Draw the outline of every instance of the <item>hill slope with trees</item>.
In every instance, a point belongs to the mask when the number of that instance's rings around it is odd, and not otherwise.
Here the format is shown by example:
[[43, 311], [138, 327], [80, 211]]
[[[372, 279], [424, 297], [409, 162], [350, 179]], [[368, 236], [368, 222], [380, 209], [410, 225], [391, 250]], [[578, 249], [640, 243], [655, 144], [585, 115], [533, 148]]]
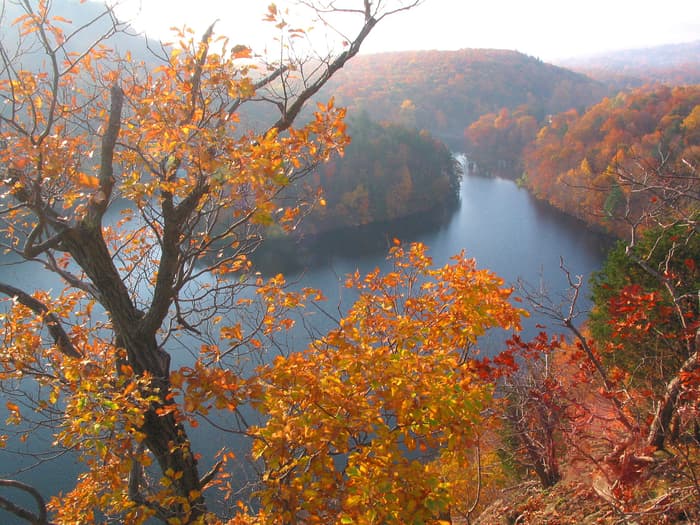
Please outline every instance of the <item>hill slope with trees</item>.
[[535, 140], [525, 150], [526, 185], [538, 197], [572, 215], [624, 236], [630, 228], [645, 223], [648, 194], [639, 194], [637, 186], [652, 179], [656, 181], [659, 193], [673, 193], [678, 208], [685, 209], [696, 205], [687, 198], [698, 192], [694, 171], [700, 160], [700, 86], [675, 87], [659, 86], [639, 89], [607, 98], [581, 114], [573, 110], [553, 116], [548, 124], [539, 131]]
[[463, 148], [463, 130], [482, 115], [505, 108], [514, 109], [525, 104], [539, 121], [546, 115], [574, 108], [581, 110], [602, 98], [607, 92], [603, 85], [580, 74], [542, 62], [538, 59], [514, 51], [475, 49], [464, 49], [457, 51], [425, 51], [388, 53], [358, 56], [346, 70], [342, 71], [328, 84], [323, 93], [336, 96], [338, 103], [348, 106], [350, 113], [365, 111], [376, 120], [386, 120], [427, 130], [454, 148]]
[[312, 178], [313, 183], [324, 189], [325, 206], [316, 209], [306, 218], [302, 227], [304, 231], [316, 233], [335, 228], [364, 225], [373, 222], [382, 222], [433, 210], [439, 207], [448, 207], [457, 201], [461, 168], [445, 145], [425, 133], [396, 124], [379, 124], [371, 121], [365, 113], [357, 118], [351, 118], [348, 132], [353, 139], [343, 155], [318, 167]]

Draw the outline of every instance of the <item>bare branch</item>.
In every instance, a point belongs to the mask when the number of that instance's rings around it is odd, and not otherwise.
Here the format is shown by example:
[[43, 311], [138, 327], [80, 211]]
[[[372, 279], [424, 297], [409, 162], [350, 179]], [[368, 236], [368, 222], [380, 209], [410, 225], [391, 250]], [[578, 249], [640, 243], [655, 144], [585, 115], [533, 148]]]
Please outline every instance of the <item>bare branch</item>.
[[0, 486], [17, 489], [31, 496], [36, 502], [38, 509], [38, 514], [35, 514], [13, 503], [4, 497], [0, 497], [0, 508], [1, 508], [34, 525], [53, 525], [48, 521], [46, 504], [40, 493], [33, 486], [14, 480], [4, 479], [0, 479]]
[[379, 21], [372, 16], [368, 6], [371, 2], [366, 2], [365, 17], [365, 23], [347, 50], [340, 54], [337, 58], [327, 65], [326, 69], [317, 79], [307, 86], [297, 96], [293, 103], [289, 106], [285, 105], [283, 113], [280, 119], [270, 128], [280, 132], [284, 131], [290, 127], [307, 101], [321, 89], [332, 75], [342, 68], [347, 62], [358, 53], [363, 42]]
[[223, 466], [224, 462], [222, 460], [218, 460], [214, 465], [200, 480], [200, 484], [204, 490], [214, 479], [216, 477]]
[[[289, 70], [289, 66], [285, 65], [282, 65], [266, 76], [255, 82], [253, 87], [255, 91], [259, 90], [267, 86]], [[237, 98], [229, 107], [227, 111], [228, 116], [233, 115], [247, 99]]]
[[533, 307], [537, 311], [559, 322], [572, 333], [589, 360], [593, 364], [607, 394], [615, 408], [617, 416], [622, 424], [629, 430], [633, 430], [637, 428], [624, 413], [624, 408], [615, 391], [605, 368], [584, 335], [580, 331], [574, 322], [576, 307], [583, 284], [582, 276], [573, 277], [561, 258], [560, 268], [567, 278], [569, 289], [569, 303], [566, 315], [562, 311], [562, 306], [555, 306], [545, 291], [534, 291], [525, 283], [520, 281], [519, 285], [524, 294], [525, 298]]

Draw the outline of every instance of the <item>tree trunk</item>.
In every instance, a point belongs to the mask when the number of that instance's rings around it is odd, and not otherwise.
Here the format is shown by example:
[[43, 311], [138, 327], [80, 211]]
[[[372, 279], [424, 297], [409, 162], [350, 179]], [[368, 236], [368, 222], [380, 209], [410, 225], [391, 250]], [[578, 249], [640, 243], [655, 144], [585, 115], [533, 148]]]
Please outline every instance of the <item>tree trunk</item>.
[[[182, 473], [182, 477], [172, 480], [177, 495], [185, 499], [191, 506], [185, 523], [193, 522], [206, 511], [196, 460], [192, 452], [189, 439], [183, 426], [176, 421], [173, 414], [159, 415], [158, 410], [167, 406], [167, 401], [153, 406], [145, 415], [145, 420], [141, 430], [146, 435], [145, 444], [154, 455], [162, 471], [166, 472], [170, 470], [175, 473]], [[184, 518], [186, 514], [182, 505], [178, 504], [173, 509], [166, 509], [179, 517]]]
[[[185, 524], [194, 521], [204, 513], [205, 509], [198, 469], [185, 428], [178, 422], [172, 410], [170, 376], [170, 355], [158, 346], [155, 332], [145, 333], [142, 313], [133, 304], [129, 292], [112, 260], [99, 228], [84, 224], [66, 232], [63, 236], [63, 244], [90, 279], [100, 295], [98, 299], [105, 308], [113, 325], [116, 346], [125, 348], [127, 362], [137, 376], [148, 375], [153, 379], [144, 394], [157, 397], [145, 414], [144, 424], [140, 430], [145, 434], [144, 444], [153, 454], [163, 473], [170, 471], [183, 475], [171, 480], [176, 494], [183, 501], [168, 508], [159, 509], [159, 517], [178, 516]], [[187, 513], [183, 502], [188, 502], [190, 509]]]
[[658, 406], [647, 437], [647, 445], [659, 449], [663, 449], [665, 442], [676, 407], [677, 401], [682, 389], [682, 376], [693, 373], [700, 368], [700, 328], [696, 331], [694, 343], [694, 351], [681, 367], [678, 373], [667, 385], [664, 395]]
[[[560, 481], [561, 477], [556, 458], [556, 447], [554, 437], [555, 424], [547, 418], [543, 419], [541, 410], [534, 410], [540, 426], [539, 431], [530, 430], [524, 419], [524, 415], [515, 410], [507, 414], [516, 431], [516, 439], [520, 441], [530, 461], [531, 465], [538, 477], [543, 488], [550, 488]], [[538, 444], [535, 438], [530, 435], [535, 432], [543, 443]]]

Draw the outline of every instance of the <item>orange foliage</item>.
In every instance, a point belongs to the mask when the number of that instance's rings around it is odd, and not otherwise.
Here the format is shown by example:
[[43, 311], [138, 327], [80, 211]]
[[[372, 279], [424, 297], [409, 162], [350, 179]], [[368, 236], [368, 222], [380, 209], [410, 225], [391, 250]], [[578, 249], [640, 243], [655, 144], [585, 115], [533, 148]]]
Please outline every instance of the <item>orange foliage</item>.
[[478, 337], [491, 327], [518, 329], [520, 312], [507, 302], [511, 290], [502, 288], [502, 281], [488, 271], [476, 269], [474, 261], [461, 256], [436, 270], [422, 245], [415, 244], [406, 249], [396, 245], [389, 256], [394, 268], [381, 276], [378, 271], [348, 276], [346, 286], [360, 291], [360, 296], [336, 329], [311, 344], [306, 351], [279, 358], [260, 371], [261, 388], [254, 404], [268, 417], [265, 425], [251, 431], [255, 438], [254, 457], [265, 461], [266, 473], [260, 499], [271, 516], [264, 523], [282, 523], [302, 519], [309, 523], [432, 522], [459, 496], [450, 489], [464, 478], [445, 479], [447, 463], [470, 464], [477, 435], [486, 429], [484, 410], [490, 400], [491, 386], [475, 373], [471, 356]]
[[[548, 125], [541, 129], [536, 139], [525, 152], [525, 167], [528, 186], [536, 195], [568, 213], [618, 234], [623, 234], [625, 223], [619, 220], [622, 213], [627, 213], [626, 221], [633, 222], [643, 216], [648, 204], [648, 197], [630, 191], [637, 188], [626, 179], [627, 174], [648, 173], [658, 177], [658, 184], [673, 185], [676, 181], [662, 177], [660, 171], [688, 171], [683, 161], [695, 166], [697, 162], [695, 121], [693, 116], [700, 101], [700, 88], [695, 86], [673, 88], [663, 87], [644, 88], [605, 99], [581, 115], [573, 112], [552, 116]], [[629, 199], [631, 212], [624, 212]]]

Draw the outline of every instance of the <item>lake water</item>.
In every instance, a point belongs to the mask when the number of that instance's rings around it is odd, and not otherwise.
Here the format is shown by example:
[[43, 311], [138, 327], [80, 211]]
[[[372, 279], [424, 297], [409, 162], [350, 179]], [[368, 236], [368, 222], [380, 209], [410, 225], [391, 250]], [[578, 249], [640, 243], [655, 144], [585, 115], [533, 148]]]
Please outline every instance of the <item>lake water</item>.
[[[600, 267], [611, 240], [588, 230], [580, 223], [537, 201], [511, 181], [466, 175], [462, 181], [460, 201], [454, 209], [441, 211], [438, 217], [425, 215], [387, 225], [380, 229], [373, 227], [358, 228], [327, 235], [312, 243], [288, 246], [281, 252], [267, 248], [260, 256], [260, 266], [269, 272], [285, 272], [290, 279], [299, 279], [299, 284], [323, 290], [332, 308], [341, 302], [347, 306], [348, 297], [341, 297], [343, 276], [358, 269], [363, 273], [385, 265], [385, 255], [394, 237], [404, 242], [420, 241], [429, 246], [429, 252], [437, 266], [446, 263], [450, 257], [464, 250], [469, 257], [475, 258], [479, 267], [492, 269], [510, 284], [521, 278], [539, 287], [542, 282], [554, 298], [567, 289], [566, 280], [559, 267], [561, 257], [572, 274], [587, 276]], [[0, 477], [15, 477], [33, 484], [47, 496], [70, 487], [79, 468], [69, 459], [64, 458], [58, 463], [43, 465], [40, 469], [17, 474], [17, 470], [31, 463], [30, 458], [3, 451], [0, 455]], [[28, 288], [60, 286], [52, 276], [46, 276], [35, 267], [17, 266], [0, 266], [0, 280]], [[230, 445], [231, 436], [202, 425], [193, 436], [194, 448], [206, 457], [225, 445]], [[535, 332], [534, 323], [551, 323], [546, 319], [536, 317], [528, 320], [526, 332]], [[0, 511], [0, 523], [12, 523], [5, 514]], [[4, 421], [4, 401], [0, 409], [0, 419]], [[50, 446], [50, 435], [43, 446]], [[497, 345], [486, 341], [485, 347]], [[584, 309], [588, 306], [584, 300], [581, 305]]]
[[[520, 279], [538, 288], [543, 284], [555, 301], [568, 290], [567, 278], [560, 268], [561, 260], [574, 277], [580, 275], [587, 279], [593, 271], [599, 269], [612, 240], [608, 237], [589, 230], [580, 222], [537, 200], [510, 180], [467, 175], [462, 180], [459, 203], [452, 209], [441, 210], [433, 214], [425, 214], [389, 224], [354, 228], [324, 235], [312, 241], [261, 250], [260, 265], [265, 273], [283, 273], [291, 279], [301, 279], [302, 285], [322, 289], [329, 299], [328, 304], [334, 305], [343, 298], [338, 296], [338, 280], [357, 269], [362, 273], [387, 266], [385, 258], [394, 237], [404, 242], [419, 241], [427, 245], [436, 265], [446, 264], [451, 257], [464, 250], [467, 256], [476, 259], [478, 267], [490, 269], [503, 278], [507, 284], [514, 284]], [[546, 324], [552, 331], [561, 328], [546, 318], [534, 316], [524, 325], [531, 328], [535, 323]], [[585, 288], [579, 303], [583, 319], [589, 306]]]

